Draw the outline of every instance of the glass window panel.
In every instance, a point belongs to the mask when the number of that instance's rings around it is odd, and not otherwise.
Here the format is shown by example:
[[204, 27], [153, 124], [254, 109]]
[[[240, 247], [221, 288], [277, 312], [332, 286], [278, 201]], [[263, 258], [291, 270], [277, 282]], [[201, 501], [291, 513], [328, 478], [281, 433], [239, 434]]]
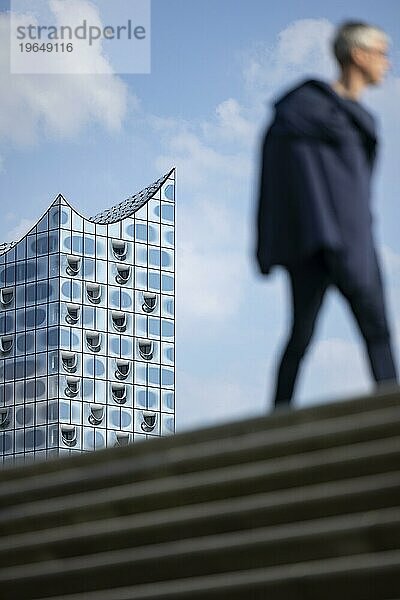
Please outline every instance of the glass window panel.
[[48, 347], [49, 349], [58, 347], [59, 337], [59, 328], [57, 327], [53, 327], [48, 329]]
[[83, 392], [83, 396], [86, 400], [91, 401], [95, 400], [94, 399], [94, 380], [90, 379], [85, 379], [83, 382], [83, 387], [82, 385]]
[[82, 282], [78, 281], [72, 281], [72, 301], [74, 302], [81, 303], [82, 301]]
[[47, 403], [46, 401], [36, 402], [36, 414], [35, 421], [37, 425], [41, 425], [46, 424], [47, 420]]
[[106, 444], [106, 435], [105, 431], [101, 431], [100, 429], [96, 429], [95, 431], [94, 438], [94, 446], [97, 451], [100, 448], [104, 448]]
[[174, 417], [167, 414], [163, 414], [162, 417], [162, 425], [161, 434], [164, 435], [169, 435], [174, 433], [175, 431], [175, 422]]
[[36, 327], [45, 327], [47, 324], [47, 314], [46, 305], [41, 305], [43, 306], [38, 306], [36, 309]]
[[174, 184], [169, 182], [166, 182], [162, 188], [161, 192], [161, 196], [164, 200], [164, 198], [169, 201], [174, 201]]
[[166, 225], [163, 224], [161, 227], [162, 241], [162, 246], [170, 247], [174, 247], [174, 231], [173, 227]]
[[80, 425], [82, 421], [82, 403], [79, 401], [71, 401], [71, 422], [74, 424]]
[[27, 258], [31, 258], [36, 256], [36, 234], [32, 234], [27, 236], [26, 241], [27, 239]]
[[59, 417], [60, 421], [66, 422], [70, 422], [71, 409], [70, 402], [69, 400], [60, 400], [59, 405]]
[[95, 311], [95, 318], [96, 316], [95, 324], [95, 328], [96, 330], [105, 331], [107, 330], [107, 310], [102, 308], [96, 308]]
[[156, 271], [150, 271], [149, 269], [148, 281], [149, 279], [149, 289], [152, 290], [160, 292], [160, 273]]
[[166, 293], [171, 292], [171, 294], [174, 290], [174, 277], [170, 275], [164, 274], [163, 273], [161, 279], [162, 287], [162, 291]]
[[50, 279], [47, 287], [48, 293], [48, 301], [50, 302], [59, 300], [59, 280], [57, 279]]
[[36, 351], [39, 352], [47, 350], [47, 329], [40, 329], [36, 331]]
[[173, 412], [175, 407], [174, 393], [170, 391], [162, 390], [162, 411], [169, 412]]
[[130, 430], [131, 432], [132, 428], [133, 422], [133, 417], [132, 410], [122, 409], [121, 410], [121, 429]]
[[134, 231], [134, 224], [133, 224], [131, 219], [127, 218], [122, 221], [123, 231], [123, 238], [126, 239], [134, 239], [135, 236]]
[[133, 342], [132, 338], [122, 336], [121, 339], [121, 357], [130, 359], [133, 355]]
[[70, 347], [70, 332], [68, 329], [61, 327], [60, 330], [60, 347], [65, 349], [69, 349]]
[[154, 337], [159, 337], [160, 335], [160, 320], [159, 318], [149, 317], [148, 320], [148, 325], [149, 335], [153, 336]]
[[16, 254], [17, 260], [25, 260], [26, 256], [26, 238], [25, 238], [19, 242], [16, 247]]
[[27, 379], [25, 383], [25, 397], [27, 402], [30, 402], [35, 400], [36, 394], [36, 384], [35, 379]]
[[5, 405], [11, 405], [14, 401], [14, 385], [9, 383], [6, 383], [4, 387], [4, 399]]
[[107, 394], [106, 389], [107, 391], [106, 385], [107, 385], [106, 381], [103, 381], [95, 380], [95, 396], [96, 402], [102, 403], [106, 403]]
[[128, 292], [121, 290], [121, 308], [123, 309], [127, 309], [127, 310], [131, 309], [133, 304], [132, 295]]
[[153, 248], [149, 247], [149, 266], [156, 267], [160, 267], [160, 250], [157, 246], [157, 248]]
[[72, 253], [75, 254], [82, 254], [83, 252], [83, 239], [82, 235], [72, 235]]
[[47, 371], [47, 353], [43, 352], [41, 353], [36, 354], [36, 375], [39, 376], [45, 375]]
[[158, 222], [160, 221], [160, 201], [155, 198], [153, 198], [148, 201], [148, 217], [149, 221], [153, 221]]
[[36, 370], [36, 362], [35, 357], [31, 356], [32, 357], [27, 357], [25, 360], [25, 374], [26, 378], [30, 378], [35, 376]]
[[36, 259], [31, 259], [26, 262], [26, 280], [27, 282], [32, 281], [36, 279], [37, 272], [36, 267]]
[[25, 447], [24, 432], [24, 430], [20, 430], [15, 432], [15, 450], [18, 454], [18, 452], [23, 452]]
[[161, 207], [161, 218], [162, 222], [166, 222], [173, 223], [174, 221], [174, 206], [175, 205], [162, 202]]
[[109, 286], [108, 290], [109, 292], [109, 301], [108, 303], [109, 307], [114, 308], [119, 308], [120, 306], [120, 289], [116, 287]]
[[84, 258], [83, 262], [84, 264], [84, 278], [87, 280], [94, 281], [95, 279], [95, 260], [91, 258]]
[[18, 286], [19, 283], [25, 283], [26, 279], [26, 261], [22, 261], [17, 263], [16, 262], [15, 273], [15, 282]]
[[[84, 220], [84, 229], [86, 233], [95, 234], [96, 231], [96, 225], [93, 223], [85, 219]], [[99, 229], [100, 227], [101, 226], [97, 226]]]
[[147, 242], [147, 225], [146, 223], [136, 222], [135, 225], [135, 239], [138, 241], [142, 241]]
[[148, 243], [154, 245], [159, 245], [160, 243], [160, 225], [158, 225], [154, 223], [149, 223], [148, 228]]
[[94, 329], [95, 327], [95, 308], [91, 306], [83, 306], [82, 315], [82, 320], [83, 326], [90, 329]]
[[162, 319], [161, 326], [161, 333], [162, 339], [170, 339], [172, 340], [174, 336], [174, 323], [175, 322], [164, 319]]
[[94, 363], [95, 357], [90, 355], [85, 354], [84, 356], [83, 367], [84, 371], [83, 372], [86, 377], [87, 375], [94, 378], [95, 368]]
[[147, 317], [142, 315], [135, 315], [135, 335], [139, 337], [145, 337], [147, 334]]
[[120, 354], [120, 338], [119, 336], [109, 335], [109, 351], [111, 356], [119, 356]]
[[147, 383], [147, 365], [139, 361], [136, 361], [134, 365], [134, 369], [135, 373], [134, 378], [135, 383], [139, 384], [143, 384], [146, 385]]
[[161, 370], [161, 383], [162, 387], [173, 387], [174, 385], [174, 370], [171, 368], [166, 367], [162, 367]]
[[108, 225], [108, 236], [112, 238], [117, 238], [117, 239], [121, 237], [121, 229], [120, 222], [116, 222]]
[[49, 402], [48, 405], [48, 417], [49, 421], [53, 421], [58, 420], [59, 416], [59, 403], [57, 402]]
[[173, 364], [174, 362], [174, 347], [172, 344], [162, 343], [162, 362], [166, 364]]
[[97, 258], [96, 263], [96, 281], [106, 283], [107, 281], [107, 263], [106, 261], [98, 260]]
[[59, 304], [57, 303], [52, 303], [48, 304], [48, 324], [49, 326], [58, 324], [59, 322]]
[[106, 375], [106, 359], [101, 357], [94, 357], [95, 378], [96, 377], [104, 378]]
[[25, 307], [25, 285], [18, 285], [16, 288], [16, 307], [18, 308], [22, 307]]
[[26, 353], [31, 353], [35, 351], [35, 334], [32, 330], [32, 332], [27, 332], [25, 336], [25, 345]]
[[82, 331], [76, 328], [72, 329], [71, 330], [71, 350], [78, 352], [82, 352]]
[[61, 287], [61, 294], [60, 296], [61, 300], [71, 300], [71, 295], [72, 295], [71, 291], [72, 281], [70, 280], [62, 280]]
[[[59, 362], [58, 358], [58, 352], [53, 351], [48, 353], [48, 374], [55, 373], [58, 371]], [[53, 330], [49, 330], [49, 337], [50, 335], [50, 331], [52, 331]]]
[[60, 221], [60, 207], [58, 206], [52, 206], [49, 210], [48, 215], [48, 219], [49, 229], [56, 229], [59, 227]]
[[142, 268], [140, 267], [136, 267], [135, 270], [135, 287], [138, 289], [146, 290], [147, 288], [147, 269]]
[[13, 381], [15, 377], [14, 371], [15, 369], [15, 365], [13, 360], [6, 360], [5, 363], [5, 367], [4, 371], [5, 381]]
[[59, 274], [59, 255], [57, 254], [53, 254], [49, 256], [49, 276], [52, 277], [57, 277]]
[[46, 213], [42, 218], [37, 225], [37, 229], [38, 233], [47, 231], [48, 227], [48, 216], [47, 211]]
[[61, 227], [66, 228], [64, 229], [71, 228], [71, 211], [70, 207], [63, 205], [60, 208], [60, 221]]
[[25, 359], [22, 357], [17, 357], [15, 360], [15, 378], [18, 379], [24, 379], [25, 375]]
[[135, 246], [135, 265], [138, 265], [147, 266], [147, 245], [136, 243]]
[[116, 407], [113, 407], [109, 406], [107, 412], [107, 427], [114, 429], [120, 429], [121, 427], [120, 416], [120, 409]]
[[148, 380], [150, 385], [159, 385], [160, 383], [160, 367], [156, 365], [148, 365]]
[[33, 329], [35, 326], [35, 311], [36, 311], [35, 307], [31, 307], [33, 308], [28, 308], [26, 311], [26, 329]]
[[100, 236], [96, 236], [96, 241], [95, 239], [96, 245], [96, 255], [97, 259], [101, 258], [102, 259], [106, 259], [107, 257], [107, 238], [102, 237]]
[[174, 256], [173, 251], [169, 250], [162, 250], [161, 253], [161, 268], [167, 270], [173, 270], [174, 268]]
[[42, 378], [36, 380], [36, 395], [35, 400], [40, 400], [46, 398], [47, 386], [47, 379], [42, 377]]
[[84, 254], [87, 256], [94, 257], [95, 255], [95, 235], [85, 234], [83, 238], [84, 240]]
[[83, 230], [83, 220], [81, 216], [79, 215], [74, 211], [72, 211], [72, 229], [75, 231], [82, 232]]
[[37, 279], [47, 279], [48, 277], [48, 258], [44, 256], [37, 259]]
[[147, 220], [147, 203], [145, 203], [140, 209], [135, 212], [135, 217], [139, 219]]

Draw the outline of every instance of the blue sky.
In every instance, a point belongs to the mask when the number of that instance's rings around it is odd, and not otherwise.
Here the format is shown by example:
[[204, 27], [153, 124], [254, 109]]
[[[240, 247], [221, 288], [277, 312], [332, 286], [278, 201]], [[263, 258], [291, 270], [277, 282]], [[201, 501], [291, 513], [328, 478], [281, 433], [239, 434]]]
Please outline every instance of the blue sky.
[[[333, 27], [344, 19], [353, 18], [374, 22], [384, 28], [393, 40], [391, 51], [392, 70], [382, 88], [368, 92], [363, 100], [377, 117], [383, 138], [374, 185], [375, 232], [383, 267], [398, 365], [400, 356], [400, 303], [399, 178], [398, 159], [400, 148], [400, 52], [395, 40], [400, 39], [400, 8], [397, 1], [332, 1], [323, 4], [311, 0], [270, 3], [260, 0], [152, 0], [152, 69], [150, 75], [9, 75], [6, 48], [7, 14], [0, 15], [2, 90], [0, 101], [0, 241], [22, 236], [60, 191], [79, 209], [89, 216], [143, 188], [176, 164], [178, 192], [177, 379], [177, 430], [261, 414], [269, 408], [276, 361], [287, 333], [289, 313], [288, 283], [284, 272], [278, 269], [268, 279], [258, 276], [252, 256], [254, 208], [260, 137], [270, 115], [269, 103], [282, 90], [309, 74], [332, 80], [336, 72], [327, 47]], [[359, 335], [342, 299], [332, 289], [326, 297], [313, 342], [297, 387], [295, 404], [299, 406], [367, 392], [373, 388]], [[75, 10], [88, 10], [85, 0], [73, 0]], [[0, 10], [7, 11], [7, 4], [0, 1]]]

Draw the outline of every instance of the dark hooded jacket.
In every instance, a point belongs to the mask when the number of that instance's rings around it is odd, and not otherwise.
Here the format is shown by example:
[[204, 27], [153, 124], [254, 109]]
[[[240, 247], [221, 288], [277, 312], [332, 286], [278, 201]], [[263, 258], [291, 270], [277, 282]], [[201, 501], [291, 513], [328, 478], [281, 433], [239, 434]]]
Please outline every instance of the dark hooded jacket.
[[373, 118], [359, 103], [342, 98], [325, 81], [307, 80], [283, 96], [275, 105], [275, 116], [265, 135], [263, 144], [257, 220], [257, 259], [262, 272], [267, 275], [274, 264], [289, 267], [298, 263], [320, 249], [325, 248], [338, 253], [346, 264], [350, 276], [368, 282], [372, 266], [376, 265], [370, 205], [370, 180], [375, 157], [377, 140]]

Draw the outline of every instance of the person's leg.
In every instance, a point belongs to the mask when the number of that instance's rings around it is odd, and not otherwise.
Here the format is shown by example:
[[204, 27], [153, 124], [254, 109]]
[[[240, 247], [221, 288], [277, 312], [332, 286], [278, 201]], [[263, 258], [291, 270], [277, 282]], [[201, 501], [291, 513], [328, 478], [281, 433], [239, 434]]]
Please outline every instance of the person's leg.
[[387, 321], [385, 301], [381, 273], [376, 254], [373, 252], [371, 263], [371, 275], [369, 284], [352, 286], [352, 281], [339, 262], [332, 263], [332, 278], [340, 291], [348, 302], [355, 318], [366, 345], [372, 376], [376, 382], [390, 382], [397, 383], [397, 374], [392, 352], [389, 327]]
[[326, 290], [329, 285], [324, 263], [319, 252], [300, 265], [289, 270], [292, 298], [292, 325], [289, 337], [281, 358], [278, 370], [274, 397], [273, 401], [275, 409], [284, 407], [289, 405], [294, 392], [295, 385], [301, 362], [312, 337], [317, 316]]

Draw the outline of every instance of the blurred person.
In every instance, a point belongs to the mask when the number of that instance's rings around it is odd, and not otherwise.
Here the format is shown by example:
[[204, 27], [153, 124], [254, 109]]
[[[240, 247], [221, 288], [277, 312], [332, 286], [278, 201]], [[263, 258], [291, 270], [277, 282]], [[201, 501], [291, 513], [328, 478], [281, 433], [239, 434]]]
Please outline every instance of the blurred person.
[[313, 79], [304, 81], [275, 102], [275, 116], [266, 133], [263, 142], [257, 218], [257, 259], [261, 272], [267, 275], [273, 265], [281, 265], [287, 269], [291, 286], [292, 308], [292, 321], [290, 333], [282, 354], [277, 374], [273, 402], [275, 408], [288, 407], [294, 394], [296, 380], [306, 351], [310, 343], [325, 293], [330, 284], [336, 286], [348, 303], [364, 341], [373, 378], [376, 382], [397, 383], [397, 375], [391, 345], [380, 266], [375, 247], [370, 206], [370, 182], [376, 154], [377, 136], [373, 116], [358, 102], [365, 87], [380, 85], [390, 64], [387, 56], [388, 37], [380, 28], [360, 22], [346, 22], [337, 29], [332, 48], [340, 69], [338, 79], [331, 83]]

